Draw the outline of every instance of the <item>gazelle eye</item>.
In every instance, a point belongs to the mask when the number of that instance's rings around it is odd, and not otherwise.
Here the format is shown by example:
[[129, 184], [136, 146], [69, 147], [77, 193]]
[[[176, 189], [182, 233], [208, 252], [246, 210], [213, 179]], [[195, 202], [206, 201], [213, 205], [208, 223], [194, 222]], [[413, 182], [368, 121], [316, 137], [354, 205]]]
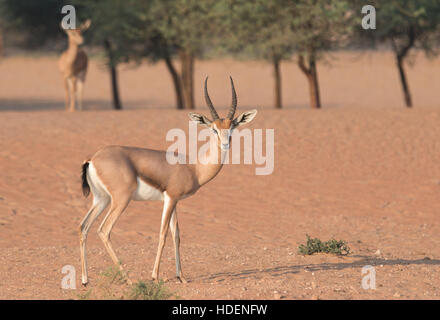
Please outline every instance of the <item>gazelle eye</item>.
[[214, 128], [212, 128], [212, 131], [216, 134], [218, 134], [218, 131]]

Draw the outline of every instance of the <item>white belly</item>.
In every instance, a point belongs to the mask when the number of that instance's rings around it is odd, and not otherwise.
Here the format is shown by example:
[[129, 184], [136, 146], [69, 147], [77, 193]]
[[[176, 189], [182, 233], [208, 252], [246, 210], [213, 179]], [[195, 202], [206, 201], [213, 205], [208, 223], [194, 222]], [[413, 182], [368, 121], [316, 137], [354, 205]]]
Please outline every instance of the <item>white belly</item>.
[[150, 200], [163, 200], [164, 198], [163, 192], [142, 181], [140, 178], [137, 178], [137, 187], [133, 195], [133, 200], [143, 201]]

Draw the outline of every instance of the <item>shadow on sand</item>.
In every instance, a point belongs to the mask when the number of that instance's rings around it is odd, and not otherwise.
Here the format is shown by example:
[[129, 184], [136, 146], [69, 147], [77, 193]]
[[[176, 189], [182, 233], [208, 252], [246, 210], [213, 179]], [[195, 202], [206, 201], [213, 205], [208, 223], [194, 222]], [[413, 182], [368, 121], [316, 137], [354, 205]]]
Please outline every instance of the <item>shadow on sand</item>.
[[356, 268], [361, 268], [367, 265], [376, 266], [385, 265], [440, 265], [440, 260], [424, 258], [423, 259], [409, 260], [402, 259], [388, 260], [372, 257], [355, 255], [350, 257], [357, 258], [361, 258], [357, 261], [351, 262], [311, 264], [307, 264], [286, 266], [281, 266], [272, 268], [260, 269], [249, 269], [236, 272], [225, 272], [201, 276], [194, 279], [195, 280], [203, 280], [207, 281], [212, 280], [219, 281], [223, 281], [227, 278], [238, 279], [243, 279], [267, 275], [275, 277], [287, 274], [294, 274], [306, 270], [310, 272], [332, 270], [340, 270]]
[[[56, 110], [61, 111], [65, 110], [64, 101], [60, 100], [29, 99], [0, 99], [0, 111], [54, 111]], [[84, 102], [84, 110], [100, 110], [111, 109], [111, 105], [110, 102], [102, 100], [89, 100]]]
[[[0, 112], [5, 111], [27, 112], [28, 111], [64, 111], [65, 109], [63, 100], [28, 99], [0, 99]], [[88, 110], [98, 111], [113, 110], [111, 101], [107, 100], [89, 100], [84, 100], [83, 106], [83, 110], [87, 111]], [[128, 101], [124, 103], [123, 108], [128, 110], [155, 109], [154, 102], [146, 100], [140, 100], [138, 101]], [[160, 107], [166, 109], [176, 109], [173, 107]]]
[[[61, 111], [65, 110], [63, 100], [54, 100], [34, 98], [22, 99], [0, 99], [0, 112], [5, 111], [27, 112], [30, 111]], [[176, 109], [173, 103], [168, 106], [163, 106], [157, 107], [157, 105], [154, 101], [142, 100], [128, 100], [123, 102], [123, 109], [128, 110], [162, 109]], [[111, 100], [94, 100], [86, 99], [83, 104], [83, 110], [100, 111], [113, 110]], [[303, 104], [293, 104], [295, 105], [285, 104], [282, 109], [295, 109], [299, 110], [310, 109], [309, 105]], [[250, 109], [267, 110], [265, 109], [272, 110], [273, 109], [259, 106], [254, 106], [244, 105], [239, 108], [246, 110]], [[220, 106], [216, 107], [221, 113], [229, 111], [229, 106]], [[196, 110], [206, 110], [204, 105], [197, 105]], [[336, 107], [336, 105], [325, 105], [330, 108]]]

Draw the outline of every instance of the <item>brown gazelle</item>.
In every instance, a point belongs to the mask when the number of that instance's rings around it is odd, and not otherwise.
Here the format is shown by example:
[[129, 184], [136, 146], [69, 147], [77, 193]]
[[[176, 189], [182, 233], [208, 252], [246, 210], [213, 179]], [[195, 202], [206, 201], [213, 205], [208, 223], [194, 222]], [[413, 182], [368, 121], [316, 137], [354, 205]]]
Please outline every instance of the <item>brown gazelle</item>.
[[83, 38], [82, 33], [89, 28], [91, 24], [91, 20], [87, 20], [76, 29], [64, 29], [61, 24], [61, 27], [66, 33], [68, 37], [68, 49], [62, 53], [58, 64], [64, 80], [65, 96], [65, 108], [69, 111], [75, 111], [75, 104], [76, 94], [78, 94], [78, 102], [79, 110], [82, 110], [82, 95], [88, 64], [88, 59], [84, 50], [78, 47], [83, 43]]
[[182, 282], [186, 282], [182, 274], [179, 249], [180, 241], [176, 209], [176, 205], [179, 200], [191, 196], [200, 188], [216, 176], [220, 170], [230, 145], [232, 130], [253, 120], [257, 112], [256, 110], [246, 112], [234, 119], [237, 102], [233, 81], [231, 77], [232, 95], [232, 104], [226, 119], [220, 119], [208, 95], [206, 77], [205, 84], [205, 99], [213, 119], [212, 121], [202, 115], [194, 113], [189, 114], [190, 119], [211, 129], [211, 149], [194, 164], [183, 163], [171, 164], [167, 161], [167, 151], [163, 151], [123, 146], [107, 146], [100, 150], [89, 160], [83, 164], [82, 173], [83, 192], [86, 197], [91, 190], [94, 198], [92, 206], [80, 224], [80, 247], [82, 267], [82, 283], [87, 285], [87, 266], [85, 249], [87, 234], [93, 222], [110, 203], [110, 208], [98, 229], [98, 234], [113, 261], [126, 277], [127, 281], [131, 283], [124, 271], [110, 243], [110, 233], [117, 219], [124, 211], [131, 200], [160, 200], [164, 202], [160, 231], [159, 244], [152, 274], [153, 279], [158, 280], [160, 261], [168, 229], [170, 227], [174, 243], [177, 278]]

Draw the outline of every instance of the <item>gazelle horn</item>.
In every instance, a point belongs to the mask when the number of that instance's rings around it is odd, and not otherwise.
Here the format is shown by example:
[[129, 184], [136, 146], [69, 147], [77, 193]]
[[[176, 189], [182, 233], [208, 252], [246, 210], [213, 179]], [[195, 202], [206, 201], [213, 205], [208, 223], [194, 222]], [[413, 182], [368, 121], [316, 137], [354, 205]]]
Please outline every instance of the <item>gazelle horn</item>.
[[237, 98], [232, 77], [230, 77], [232, 92], [232, 103], [229, 112], [227, 116], [228, 119], [233, 120], [234, 115], [236, 110], [237, 104]]
[[219, 117], [213, 105], [208, 93], [207, 87], [207, 83], [208, 77], [206, 77], [205, 82], [204, 92], [205, 96], [206, 103], [208, 107], [209, 108], [214, 121], [218, 119], [219, 119]]

